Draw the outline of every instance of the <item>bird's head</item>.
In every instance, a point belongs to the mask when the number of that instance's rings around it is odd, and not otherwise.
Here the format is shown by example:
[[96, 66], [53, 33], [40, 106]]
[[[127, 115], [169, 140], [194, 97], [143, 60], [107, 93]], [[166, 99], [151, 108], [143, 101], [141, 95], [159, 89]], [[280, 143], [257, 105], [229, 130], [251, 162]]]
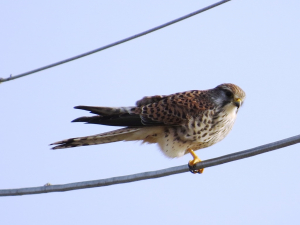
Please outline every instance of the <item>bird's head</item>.
[[221, 107], [224, 108], [225, 106], [231, 108], [236, 108], [238, 109], [243, 103], [246, 96], [245, 92], [239, 87], [236, 85], [228, 83], [223, 84], [219, 85], [216, 88], [212, 89], [211, 89], [213, 94], [213, 98], [216, 104]]

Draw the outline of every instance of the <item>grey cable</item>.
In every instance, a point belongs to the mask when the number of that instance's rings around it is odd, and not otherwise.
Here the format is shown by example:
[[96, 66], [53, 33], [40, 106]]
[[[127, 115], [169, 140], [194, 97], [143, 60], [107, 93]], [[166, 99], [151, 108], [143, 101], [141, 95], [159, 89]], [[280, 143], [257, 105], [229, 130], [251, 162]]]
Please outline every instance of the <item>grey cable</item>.
[[110, 44], [104, 46], [90, 51], [58, 62], [54, 63], [23, 73], [14, 76], [10, 75], [10, 77], [6, 78], [0, 78], [0, 83], [12, 80], [26, 76], [40, 71], [44, 70], [75, 60], [95, 53], [109, 48], [120, 44], [134, 39], [150, 33], [158, 30], [178, 22], [203, 12], [220, 5], [229, 1], [231, 0], [224, 0], [219, 2], [218, 2], [206, 7], [186, 15], [161, 25], [145, 31], [135, 35], [129, 37]]
[[[181, 166], [173, 167], [156, 171], [145, 172], [136, 174], [129, 175], [97, 180], [80, 182], [72, 183], [61, 185], [53, 185], [37, 187], [14, 189], [6, 189], [0, 190], [0, 196], [9, 196], [24, 195], [45, 193], [52, 192], [60, 192], [81, 189], [106, 186], [117, 184], [127, 183], [132, 182], [149, 179], [162, 177], [182, 173], [190, 171], [187, 165], [183, 165]], [[271, 143], [257, 147], [247, 150], [238, 152], [204, 161], [196, 164], [195, 169], [198, 169], [210, 167], [222, 164], [241, 159], [253, 156], [275, 150], [281, 148], [296, 144], [300, 142], [300, 135], [292, 137]]]

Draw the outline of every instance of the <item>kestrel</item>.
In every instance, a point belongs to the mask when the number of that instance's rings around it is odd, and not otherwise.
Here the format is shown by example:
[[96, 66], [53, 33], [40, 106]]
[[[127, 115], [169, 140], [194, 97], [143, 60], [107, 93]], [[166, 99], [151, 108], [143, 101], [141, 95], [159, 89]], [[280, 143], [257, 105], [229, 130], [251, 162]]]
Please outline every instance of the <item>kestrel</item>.
[[193, 151], [208, 147], [222, 140], [229, 133], [233, 126], [239, 108], [242, 104], [245, 98], [245, 93], [239, 86], [232, 84], [226, 83], [209, 90], [195, 90], [172, 94], [173, 95], [157, 95], [149, 97], [145, 97], [136, 102], [136, 106], [128, 107], [108, 107], [76, 106], [75, 108], [89, 111], [97, 115], [89, 117], [80, 117], [71, 122], [85, 122], [91, 124], [98, 124], [114, 126], [122, 126], [123, 128], [91, 136], [72, 138], [53, 143], [52, 145], [57, 145], [51, 149], [59, 149], [75, 147], [108, 143], [120, 141], [135, 141], [139, 140], [145, 143], [157, 143], [162, 151], [166, 156], [171, 158], [183, 156], [188, 153], [192, 154], [193, 158], [188, 164], [191, 172], [196, 173], [202, 173], [203, 169], [197, 170], [193, 169], [194, 165], [201, 161]]

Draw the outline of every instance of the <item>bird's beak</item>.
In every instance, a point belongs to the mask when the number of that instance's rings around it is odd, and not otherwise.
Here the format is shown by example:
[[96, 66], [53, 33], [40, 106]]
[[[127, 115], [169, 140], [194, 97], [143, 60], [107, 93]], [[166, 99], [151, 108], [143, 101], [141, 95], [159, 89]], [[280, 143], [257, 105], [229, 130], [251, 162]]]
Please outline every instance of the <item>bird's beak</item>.
[[240, 98], [235, 98], [233, 104], [234, 102], [235, 107], [236, 105], [238, 109], [241, 105], [242, 103], [242, 102]]

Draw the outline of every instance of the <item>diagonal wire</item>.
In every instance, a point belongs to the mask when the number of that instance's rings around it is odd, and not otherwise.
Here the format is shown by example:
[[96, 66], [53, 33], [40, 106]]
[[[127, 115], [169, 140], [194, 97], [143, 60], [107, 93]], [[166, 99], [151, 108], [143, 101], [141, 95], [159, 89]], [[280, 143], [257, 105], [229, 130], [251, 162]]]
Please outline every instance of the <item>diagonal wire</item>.
[[109, 48], [123, 43], [134, 39], [150, 33], [166, 27], [173, 24], [181, 21], [188, 18], [196, 15], [203, 12], [230, 1], [231, 0], [223, 0], [219, 2], [218, 2], [206, 7], [186, 15], [153, 28], [140, 33], [129, 37], [110, 44], [104, 46], [90, 51], [58, 62], [54, 63], [23, 73], [14, 76], [10, 75], [10, 77], [6, 78], [0, 78], [0, 83], [12, 80], [26, 76], [40, 71], [44, 70], [75, 60], [95, 53]]
[[[24, 195], [45, 193], [52, 192], [60, 192], [81, 189], [99, 187], [132, 182], [149, 179], [162, 177], [182, 173], [190, 171], [187, 165], [183, 165], [181, 166], [173, 167], [156, 171], [152, 171], [141, 173], [129, 175], [97, 180], [80, 182], [72, 183], [61, 185], [53, 185], [37, 187], [14, 189], [4, 189], [0, 190], [0, 196], [11, 196]], [[197, 163], [194, 169], [199, 169], [218, 165], [241, 159], [253, 156], [275, 150], [281, 148], [296, 144], [300, 142], [300, 135], [299, 135], [257, 147], [247, 150], [234, 153], [211, 159], [207, 160]]]

